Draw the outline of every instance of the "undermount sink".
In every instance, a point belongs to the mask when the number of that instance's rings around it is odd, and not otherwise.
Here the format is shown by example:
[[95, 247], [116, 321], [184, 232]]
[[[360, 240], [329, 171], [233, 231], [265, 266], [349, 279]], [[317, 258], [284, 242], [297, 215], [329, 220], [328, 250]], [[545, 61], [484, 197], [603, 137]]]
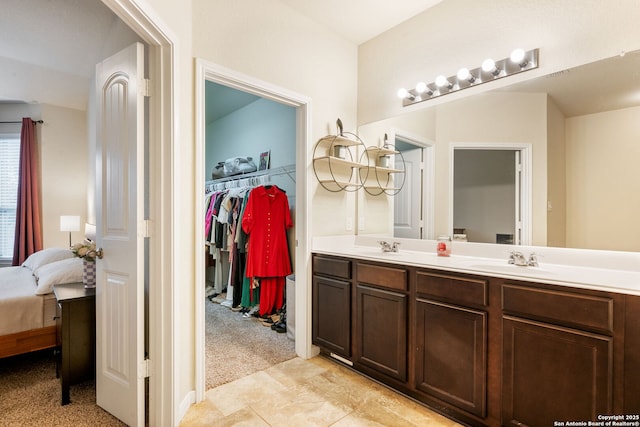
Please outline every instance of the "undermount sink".
[[488, 263], [486, 264], [472, 264], [467, 266], [467, 268], [475, 270], [480, 270], [497, 272], [509, 274], [520, 275], [552, 274], [552, 272], [543, 268], [539, 267], [525, 266], [518, 266], [511, 264], [496, 264]]
[[385, 252], [381, 250], [383, 249], [377, 248], [362, 248], [364, 249], [359, 249], [354, 252], [361, 255], [368, 256], [373, 255], [378, 256], [382, 255], [383, 256], [396, 256], [401, 254], [401, 252]]

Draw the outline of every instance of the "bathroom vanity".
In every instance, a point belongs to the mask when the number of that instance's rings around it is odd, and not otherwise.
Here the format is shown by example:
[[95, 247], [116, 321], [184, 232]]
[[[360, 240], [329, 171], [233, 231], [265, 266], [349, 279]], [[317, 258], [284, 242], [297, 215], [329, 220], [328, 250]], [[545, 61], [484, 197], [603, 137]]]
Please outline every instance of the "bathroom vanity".
[[640, 411], [640, 273], [627, 270], [598, 270], [580, 266], [544, 265], [540, 268], [511, 266], [505, 259], [459, 255], [444, 259], [435, 256], [435, 252], [403, 250], [397, 253], [384, 253], [373, 245], [347, 245], [313, 245], [313, 343], [319, 346], [322, 353], [423, 403], [427, 406], [464, 424], [484, 426], [547, 426], [566, 421], [598, 421], [598, 415], [618, 415], [637, 416]]

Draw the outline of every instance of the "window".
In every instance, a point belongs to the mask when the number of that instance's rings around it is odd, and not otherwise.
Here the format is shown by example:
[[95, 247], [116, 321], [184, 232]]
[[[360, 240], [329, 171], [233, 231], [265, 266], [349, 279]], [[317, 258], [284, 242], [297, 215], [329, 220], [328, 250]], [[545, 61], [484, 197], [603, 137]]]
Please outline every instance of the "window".
[[17, 199], [19, 166], [20, 139], [18, 134], [0, 134], [0, 260], [5, 259], [11, 259], [13, 255]]

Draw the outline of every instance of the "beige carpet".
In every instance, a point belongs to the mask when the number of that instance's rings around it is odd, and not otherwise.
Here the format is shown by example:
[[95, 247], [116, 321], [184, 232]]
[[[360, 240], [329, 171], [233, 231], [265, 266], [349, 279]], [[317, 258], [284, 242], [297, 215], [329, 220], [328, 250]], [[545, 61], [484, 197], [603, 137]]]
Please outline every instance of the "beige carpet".
[[239, 312], [233, 312], [228, 308], [206, 300], [205, 304], [206, 330], [206, 352], [205, 356], [206, 390], [210, 389], [268, 368], [276, 364], [296, 357], [294, 341], [287, 338], [287, 333], [278, 333], [262, 325], [255, 317], [243, 318]]
[[55, 363], [52, 349], [28, 354], [0, 359], [0, 426], [125, 426], [95, 404], [95, 395], [94, 380], [72, 386], [70, 390], [71, 403], [61, 407], [61, 389], [60, 382], [55, 375]]

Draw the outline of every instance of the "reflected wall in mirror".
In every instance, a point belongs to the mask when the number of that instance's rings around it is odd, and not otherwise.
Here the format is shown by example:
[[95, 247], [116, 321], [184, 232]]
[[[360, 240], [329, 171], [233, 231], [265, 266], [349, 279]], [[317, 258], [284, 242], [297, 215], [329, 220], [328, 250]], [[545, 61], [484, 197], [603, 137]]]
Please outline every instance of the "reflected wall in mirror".
[[516, 150], [496, 149], [453, 149], [453, 227], [452, 232], [456, 240], [487, 243], [499, 243], [518, 244], [523, 243], [520, 222], [520, 197], [518, 173], [520, 152]]
[[[399, 115], [395, 117], [363, 125], [359, 129], [359, 135], [368, 145], [381, 143], [384, 133], [395, 135], [409, 134], [433, 147], [433, 170], [424, 174], [422, 185], [433, 199], [431, 219], [425, 217], [425, 231], [421, 237], [431, 239], [441, 234], [453, 234], [454, 222], [452, 183], [454, 174], [451, 157], [451, 146], [457, 144], [523, 144], [531, 146], [531, 186], [530, 206], [526, 207], [530, 217], [531, 245], [590, 249], [640, 251], [640, 228], [634, 224], [640, 213], [640, 119], [640, 52], [630, 52], [623, 56], [618, 56], [480, 94]], [[393, 234], [394, 202], [391, 198], [359, 196], [358, 207], [359, 234]]]

